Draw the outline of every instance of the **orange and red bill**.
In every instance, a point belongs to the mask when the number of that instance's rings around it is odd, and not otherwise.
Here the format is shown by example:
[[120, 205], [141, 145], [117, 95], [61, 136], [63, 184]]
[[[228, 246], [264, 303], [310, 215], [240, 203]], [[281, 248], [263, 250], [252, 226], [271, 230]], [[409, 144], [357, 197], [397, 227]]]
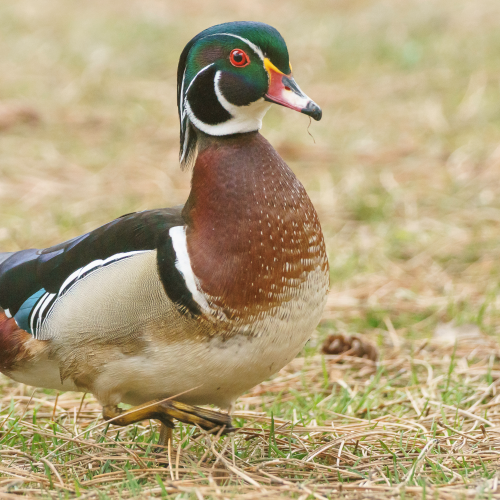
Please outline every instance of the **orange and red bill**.
[[291, 73], [287, 76], [282, 72], [266, 57], [263, 64], [268, 72], [270, 81], [268, 91], [265, 95], [265, 100], [270, 101], [297, 111], [312, 117], [314, 120], [319, 121], [322, 116], [322, 111], [320, 107], [302, 91], [295, 81]]

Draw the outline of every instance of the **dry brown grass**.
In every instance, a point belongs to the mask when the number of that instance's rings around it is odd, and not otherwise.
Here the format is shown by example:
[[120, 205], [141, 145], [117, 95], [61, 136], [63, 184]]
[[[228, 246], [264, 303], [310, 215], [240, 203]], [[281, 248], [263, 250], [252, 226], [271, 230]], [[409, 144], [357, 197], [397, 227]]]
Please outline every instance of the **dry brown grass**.
[[[311, 355], [297, 359], [272, 380], [258, 386], [240, 399], [234, 415], [241, 426], [234, 436], [222, 438], [183, 428], [175, 440], [173, 449], [158, 452], [153, 444], [157, 435], [148, 422], [125, 431], [107, 427], [100, 417], [100, 409], [92, 398], [82, 398], [70, 393], [58, 396], [40, 394], [14, 384], [5, 385], [2, 405], [6, 407], [1, 436], [0, 491], [53, 497], [68, 496], [127, 498], [158, 496], [168, 493], [177, 498], [327, 498], [341, 494], [346, 498], [384, 498], [388, 495], [421, 497], [424, 492], [432, 498], [497, 498], [500, 438], [500, 396], [498, 392], [500, 345], [470, 326], [467, 331], [448, 328], [453, 338], [410, 343], [394, 336], [397, 347], [383, 347], [384, 359], [378, 363], [357, 358]], [[442, 345], [458, 339], [458, 348]], [[262, 410], [275, 409], [275, 416]], [[281, 414], [291, 414], [291, 418], [282, 418]]]
[[[237, 407], [241, 429], [234, 438], [215, 439], [185, 428], [176, 436], [169, 466], [164, 454], [154, 454], [155, 429], [145, 424], [123, 430], [105, 429], [94, 400], [69, 393], [61, 395], [29, 389], [0, 378], [0, 498], [18, 496], [73, 497], [284, 498], [433, 496], [456, 498], [499, 498], [498, 481], [499, 308], [498, 267], [500, 248], [500, 4], [495, 0], [433, 2], [429, 0], [265, 1], [188, 0], [176, 3], [154, 0], [64, 2], [63, 0], [1, 2], [0, 7], [0, 249], [6, 251], [55, 244], [131, 211], [183, 203], [189, 191], [189, 174], [178, 171], [175, 75], [178, 55], [189, 38], [211, 24], [237, 19], [264, 20], [276, 26], [287, 40], [298, 84], [324, 108], [324, 119], [310, 128], [317, 144], [306, 134], [307, 118], [276, 107], [267, 116], [263, 131], [304, 183], [322, 219], [332, 270], [332, 288], [320, 331], [298, 359], [277, 376], [241, 398]], [[318, 352], [323, 338], [330, 332], [364, 333], [377, 342], [383, 356], [378, 364], [351, 358], [322, 360]]]

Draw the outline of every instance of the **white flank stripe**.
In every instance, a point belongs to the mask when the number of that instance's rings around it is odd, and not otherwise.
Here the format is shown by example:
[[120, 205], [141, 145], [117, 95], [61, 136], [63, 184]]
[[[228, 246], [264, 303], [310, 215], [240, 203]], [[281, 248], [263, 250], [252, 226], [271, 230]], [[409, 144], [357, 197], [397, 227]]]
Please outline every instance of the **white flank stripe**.
[[140, 251], [135, 251], [120, 253], [109, 257], [103, 261], [103, 265], [106, 265], [114, 261], [120, 260], [124, 258], [130, 257], [130, 256], [147, 252], [152, 251], [150, 250], [138, 250]]
[[79, 269], [75, 271], [65, 280], [58, 293], [60, 295], [64, 292], [67, 287], [73, 282], [78, 280], [81, 276], [93, 269], [101, 267], [115, 261], [135, 255], [149, 251], [150, 250], [142, 250], [138, 251], [135, 251], [120, 253], [113, 255], [104, 260], [99, 259], [90, 263], [84, 267]]
[[12, 318], [12, 316], [9, 309], [5, 309], [4, 312], [7, 317], [8, 318]]
[[181, 226], [177, 226], [170, 229], [169, 233], [172, 240], [173, 248], [176, 255], [175, 265], [177, 269], [183, 277], [186, 285], [192, 295], [194, 300], [204, 309], [209, 309], [208, 303], [198, 285], [198, 281], [192, 270], [189, 256], [187, 246], [185, 227]]
[[[47, 294], [47, 296], [43, 302], [38, 312], [38, 316], [36, 330], [37, 331], [40, 329], [42, 320], [42, 316], [44, 311], [51, 301], [58, 294]], [[33, 335], [36, 332], [32, 329]]]
[[100, 267], [104, 264], [104, 260], [97, 260], [88, 264], [82, 268], [81, 269], [79, 273], [80, 275], [81, 276], [98, 267]]
[[80, 269], [74, 271], [64, 282], [59, 291], [59, 294], [62, 294], [67, 286], [73, 281], [78, 278], [78, 277], [80, 273]]
[[[59, 297], [64, 293], [72, 288], [72, 285], [76, 284], [80, 278], [94, 269], [96, 270], [106, 265], [132, 256], [138, 254], [147, 252], [151, 250], [141, 250], [139, 251], [135, 251], [119, 253], [111, 256], [103, 260], [99, 259], [90, 263], [83, 267], [73, 272], [65, 281], [57, 293], [49, 294], [48, 292], [42, 295], [31, 313], [30, 324], [31, 330], [35, 336], [42, 326], [43, 314], [46, 308], [56, 296]], [[52, 305], [55, 305], [55, 300]], [[36, 327], [35, 324], [35, 318], [36, 320]]]
[[30, 327], [32, 332], [34, 332], [35, 325], [34, 324], [34, 319], [37, 314], [37, 313], [45, 299], [48, 294], [47, 292], [41, 296], [37, 302], [36, 306], [30, 314], [31, 319], [30, 320]]

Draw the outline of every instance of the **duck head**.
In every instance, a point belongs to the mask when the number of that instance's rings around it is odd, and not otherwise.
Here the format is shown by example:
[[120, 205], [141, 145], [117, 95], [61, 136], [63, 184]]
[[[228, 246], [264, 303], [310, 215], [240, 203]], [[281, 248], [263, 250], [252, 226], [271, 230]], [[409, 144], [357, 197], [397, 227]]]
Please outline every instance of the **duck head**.
[[251, 22], [232, 22], [214, 26], [203, 31], [190, 41], [181, 54], [178, 69], [177, 88], [180, 125], [180, 160], [182, 166], [188, 166], [196, 159], [196, 129], [214, 137], [256, 131], [261, 128], [263, 117], [273, 102], [303, 113], [318, 121], [323, 113], [316, 103], [303, 93], [293, 78], [287, 47], [284, 40], [277, 30], [267, 24]]

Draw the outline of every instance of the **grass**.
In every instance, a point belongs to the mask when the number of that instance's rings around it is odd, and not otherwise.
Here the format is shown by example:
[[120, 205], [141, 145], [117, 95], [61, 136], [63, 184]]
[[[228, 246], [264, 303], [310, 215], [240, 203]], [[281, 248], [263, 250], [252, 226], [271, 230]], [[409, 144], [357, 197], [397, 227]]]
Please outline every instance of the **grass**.
[[192, 427], [178, 426], [173, 449], [158, 452], [155, 445], [158, 435], [156, 428], [147, 422], [124, 429], [111, 428], [101, 420], [99, 407], [92, 398], [68, 393], [57, 396], [10, 383], [4, 387], [1, 445], [0, 491], [56, 498], [90, 497], [103, 498], [167, 497], [172, 498], [328, 498], [343, 493], [346, 498], [383, 498], [389, 494], [398, 497], [493, 498], [497, 496], [500, 435], [499, 396], [497, 390], [500, 367], [496, 357], [498, 342], [470, 326], [466, 331], [451, 327], [456, 344], [440, 339], [408, 341], [394, 332], [392, 340], [398, 347], [382, 346], [383, 357], [378, 363], [358, 358], [319, 355], [314, 341], [307, 347], [306, 352], [272, 379], [261, 384], [239, 399], [234, 416], [238, 431], [231, 437], [211, 436]]
[[[297, 81], [324, 109], [324, 120], [310, 127], [315, 143], [307, 133], [308, 119], [279, 107], [268, 112], [263, 131], [306, 186], [322, 220], [331, 266], [331, 291], [321, 325], [301, 355], [277, 375], [238, 399], [235, 412], [238, 431], [232, 438], [211, 436], [179, 425], [171, 451], [156, 453], [157, 428], [148, 422], [118, 430], [104, 425], [92, 396], [37, 390], [0, 378], [0, 498], [36, 497], [51, 498], [298, 498], [499, 498], [500, 368], [499, 334], [500, 177], [500, 5], [495, 1], [366, 0], [289, 2], [189, 0], [173, 5], [153, 0], [65, 2], [20, 0], [0, 3], [0, 248], [5, 251], [48, 246], [94, 228], [125, 212], [184, 203], [189, 190], [189, 173], [179, 172], [175, 74], [178, 55], [189, 38], [211, 24], [238, 19], [263, 20], [277, 27], [287, 40]], [[378, 344], [380, 361], [320, 355], [322, 340], [331, 332], [360, 333]]]

